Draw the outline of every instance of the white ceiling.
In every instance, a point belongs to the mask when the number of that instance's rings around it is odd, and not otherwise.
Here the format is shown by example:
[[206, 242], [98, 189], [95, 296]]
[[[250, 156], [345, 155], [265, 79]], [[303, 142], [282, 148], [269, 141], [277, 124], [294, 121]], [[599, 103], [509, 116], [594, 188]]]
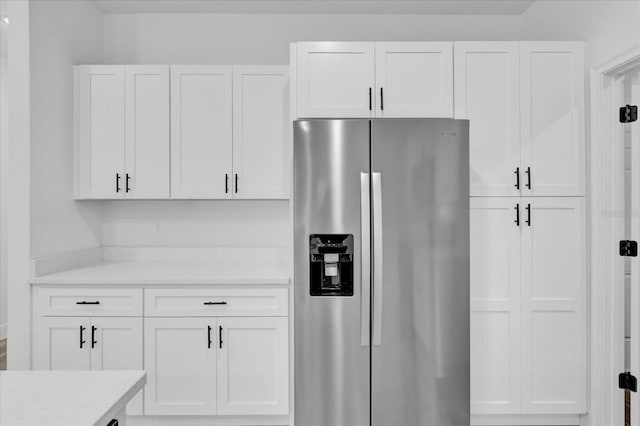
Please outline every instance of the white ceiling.
[[287, 14], [436, 14], [472, 15], [476, 14], [493, 15], [518, 15], [523, 13], [535, 0], [415, 0], [411, 1], [401, 0], [230, 0], [90, 0], [104, 13], [110, 14], [121, 13], [228, 13]]

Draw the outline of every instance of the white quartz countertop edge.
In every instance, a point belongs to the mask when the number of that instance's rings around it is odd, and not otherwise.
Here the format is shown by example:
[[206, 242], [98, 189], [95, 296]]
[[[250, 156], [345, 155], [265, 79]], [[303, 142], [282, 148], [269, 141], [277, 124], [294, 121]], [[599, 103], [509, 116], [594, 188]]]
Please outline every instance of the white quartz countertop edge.
[[287, 277], [261, 278], [249, 277], [245, 278], [237, 277], [232, 278], [220, 277], [212, 278], [214, 277], [192, 278], [186, 279], [183, 277], [166, 277], [160, 278], [156, 277], [142, 278], [125, 277], [115, 278], [100, 278], [94, 277], [78, 278], [52, 277], [44, 276], [29, 279], [29, 284], [38, 285], [60, 285], [64, 284], [71, 285], [175, 285], [260, 285], [287, 286], [291, 280]]

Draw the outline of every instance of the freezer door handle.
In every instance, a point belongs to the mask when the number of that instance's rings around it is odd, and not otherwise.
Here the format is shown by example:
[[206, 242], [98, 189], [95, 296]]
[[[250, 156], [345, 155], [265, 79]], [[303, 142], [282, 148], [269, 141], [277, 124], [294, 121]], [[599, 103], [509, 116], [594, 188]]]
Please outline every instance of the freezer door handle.
[[361, 346], [369, 346], [370, 340], [370, 309], [371, 273], [370, 250], [371, 240], [370, 217], [370, 196], [369, 173], [361, 173], [361, 270]]
[[383, 278], [382, 273], [383, 250], [382, 221], [382, 205], [381, 182], [381, 173], [372, 173], [372, 179], [373, 189], [372, 194], [373, 200], [372, 204], [373, 218], [373, 333], [373, 345], [377, 346], [381, 345], [382, 322], [382, 282]]

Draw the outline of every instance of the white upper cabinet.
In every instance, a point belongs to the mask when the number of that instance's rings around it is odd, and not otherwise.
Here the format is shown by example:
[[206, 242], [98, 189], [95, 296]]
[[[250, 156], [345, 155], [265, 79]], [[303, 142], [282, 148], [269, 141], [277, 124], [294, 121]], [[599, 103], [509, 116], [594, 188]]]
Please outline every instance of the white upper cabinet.
[[375, 77], [376, 83], [375, 100], [377, 117], [453, 117], [453, 46], [451, 42], [376, 42], [375, 47]]
[[299, 117], [373, 117], [374, 64], [374, 44], [369, 42], [304, 42], [297, 44], [297, 109]]
[[171, 66], [171, 198], [194, 199], [227, 199], [232, 197], [232, 66]]
[[147, 66], [125, 66], [125, 129], [125, 160], [125, 190], [126, 198], [154, 198], [167, 199], [170, 195], [170, 183], [169, 179], [170, 161], [169, 98], [169, 66]]
[[289, 75], [287, 66], [234, 66], [233, 81], [233, 199], [250, 199], [289, 198], [290, 169], [289, 110]]
[[453, 117], [453, 73], [452, 42], [299, 42], [295, 48], [296, 92], [297, 118], [430, 117]]
[[583, 54], [584, 44], [579, 42], [521, 42], [520, 46], [521, 62], [521, 123], [522, 167], [530, 172], [530, 190], [523, 192], [523, 195], [543, 196], [572, 196], [585, 195], [585, 168], [584, 76], [585, 72]]
[[91, 65], [74, 67], [75, 127], [75, 165], [74, 190], [76, 199], [165, 198], [169, 198], [169, 105], [168, 66], [152, 66]]
[[74, 179], [74, 198], [91, 198], [112, 199], [123, 198], [125, 193], [125, 173], [124, 166], [125, 146], [124, 142], [125, 134], [125, 84], [125, 66], [116, 66], [91, 65], [74, 67], [74, 146], [75, 156]]
[[217, 415], [260, 414], [287, 414], [289, 399], [289, 377], [286, 373], [288, 366], [288, 319], [284, 317], [228, 317], [218, 318], [219, 336], [218, 346], [219, 350], [217, 374]]
[[520, 149], [519, 42], [455, 42], [455, 119], [470, 119], [470, 196], [520, 196], [520, 187], [524, 189], [524, 177], [520, 162]]

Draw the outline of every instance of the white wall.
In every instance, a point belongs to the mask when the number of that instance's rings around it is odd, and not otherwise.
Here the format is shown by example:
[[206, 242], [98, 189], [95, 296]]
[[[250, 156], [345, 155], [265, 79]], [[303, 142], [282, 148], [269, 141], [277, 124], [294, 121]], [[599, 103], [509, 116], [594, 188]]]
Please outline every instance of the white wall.
[[8, 25], [0, 21], [0, 340], [6, 338], [7, 326], [7, 242], [6, 234], [7, 226], [7, 206], [8, 160], [9, 147], [8, 114], [8, 45], [7, 41], [8, 35]]
[[57, 253], [100, 245], [101, 227], [98, 205], [78, 203], [72, 200], [73, 182], [73, 146], [72, 107], [73, 103], [72, 64], [100, 63], [102, 59], [102, 15], [91, 3], [76, 1], [31, 1], [30, 15], [31, 40], [31, 257], [36, 258]]
[[523, 15], [523, 38], [527, 40], [579, 40], [587, 42], [586, 61], [589, 68], [596, 66], [640, 44], [640, 1], [630, 0], [612, 0], [590, 1], [568, 0], [556, 0], [552, 1], [536, 1]]

